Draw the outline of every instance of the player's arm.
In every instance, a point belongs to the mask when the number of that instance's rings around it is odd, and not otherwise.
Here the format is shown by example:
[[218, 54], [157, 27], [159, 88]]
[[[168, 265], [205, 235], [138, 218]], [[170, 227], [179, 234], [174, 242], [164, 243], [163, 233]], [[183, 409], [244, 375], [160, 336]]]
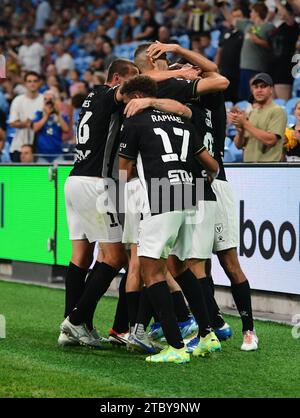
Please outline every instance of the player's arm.
[[135, 160], [133, 160], [123, 157], [119, 154], [119, 180], [122, 182], [127, 182], [131, 180], [132, 178], [136, 177], [135, 162]]
[[154, 108], [161, 111], [171, 113], [188, 118], [192, 118], [192, 111], [188, 107], [177, 101], [172, 99], [168, 99], [162, 98], [163, 99], [155, 98], [137, 98], [131, 100], [125, 107], [124, 113], [126, 117], [130, 117], [136, 114], [149, 107]]
[[125, 119], [122, 127], [121, 128], [120, 138], [119, 159], [119, 177], [120, 181], [127, 182], [136, 176], [136, 161], [139, 150], [138, 144], [138, 140], [137, 129], [130, 119]]
[[172, 78], [182, 78], [188, 80], [194, 80], [199, 76], [200, 70], [196, 68], [190, 67], [185, 67], [175, 70], [150, 70], [145, 72], [144, 75], [146, 75], [152, 78], [157, 82], [159, 82]]
[[225, 77], [217, 73], [214, 73], [208, 72], [206, 73], [202, 73], [202, 78], [198, 81], [196, 90], [198, 95], [217, 92], [225, 90], [229, 85], [229, 80]]
[[180, 56], [190, 63], [196, 66], [201, 68], [202, 71], [207, 72], [213, 72], [218, 70], [216, 64], [197, 52], [189, 50], [180, 46], [179, 44], [165, 44], [157, 41], [148, 48], [147, 52], [149, 57], [155, 59], [159, 58], [159, 56], [165, 53], [169, 52]]
[[219, 173], [219, 164], [208, 152], [204, 145], [203, 147], [198, 150], [195, 155], [198, 159], [207, 172], [213, 179], [217, 177]]

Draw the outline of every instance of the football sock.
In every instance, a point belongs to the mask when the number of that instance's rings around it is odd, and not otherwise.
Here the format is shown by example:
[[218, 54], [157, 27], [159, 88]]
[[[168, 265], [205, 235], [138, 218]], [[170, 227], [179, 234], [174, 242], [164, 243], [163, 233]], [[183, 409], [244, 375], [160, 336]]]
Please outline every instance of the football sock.
[[127, 276], [127, 270], [126, 272], [123, 276], [120, 282], [119, 289], [119, 296], [115, 314], [114, 322], [112, 328], [116, 333], [126, 333], [128, 330], [129, 326], [128, 313], [127, 304], [126, 291], [125, 291]]
[[85, 285], [85, 279], [88, 271], [87, 269], [83, 269], [70, 262], [69, 265], [65, 281], [65, 308], [64, 317], [66, 318], [72, 311], [80, 299], [84, 291]]
[[148, 290], [146, 286], [144, 286], [141, 291], [140, 296], [139, 307], [137, 315], [136, 322], [138, 324], [143, 324], [144, 330], [146, 330], [154, 314], [154, 311], [148, 295]]
[[119, 271], [115, 269], [107, 264], [103, 262], [99, 263], [97, 260], [91, 272], [83, 294], [72, 313], [69, 315], [71, 323], [75, 325], [79, 325], [82, 323], [87, 321], [88, 316], [90, 316], [95, 310], [99, 300], [105, 293], [108, 289], [112, 281]]
[[174, 279], [178, 283], [182, 290], [186, 298], [189, 305], [191, 311], [198, 325], [199, 329], [199, 335], [204, 338], [211, 330], [209, 313], [207, 307], [202, 286], [198, 283], [199, 281], [191, 271], [188, 269]]
[[214, 284], [212, 276], [206, 276], [207, 279], [211, 288], [212, 293], [214, 296], [215, 291]]
[[156, 313], [164, 333], [164, 335], [169, 345], [175, 348], [179, 349], [184, 347], [184, 345], [180, 331], [178, 327], [174, 310], [174, 306], [167, 282], [163, 281], [154, 284], [148, 287], [148, 292], [149, 298]]
[[232, 294], [237, 308], [240, 315], [241, 316], [243, 331], [247, 331], [248, 330], [253, 331], [254, 326], [253, 323], [252, 309], [251, 300], [251, 292], [248, 280], [244, 282], [239, 284], [232, 284], [231, 287]]
[[217, 304], [215, 299], [211, 288], [210, 281], [209, 281], [206, 276], [205, 278], [198, 279], [202, 287], [207, 306], [211, 320], [211, 324], [213, 328], [218, 328], [222, 327], [225, 323], [224, 319], [222, 317], [221, 312]]
[[128, 314], [130, 329], [132, 326], [133, 328], [136, 323], [137, 315], [139, 307], [140, 297], [140, 291], [136, 291], [132, 292], [127, 292], [126, 295]]
[[178, 322], [184, 322], [188, 321], [189, 317], [189, 311], [184, 299], [184, 297], [181, 291], [180, 290], [172, 293], [171, 293], [174, 305], [175, 312], [177, 319]]

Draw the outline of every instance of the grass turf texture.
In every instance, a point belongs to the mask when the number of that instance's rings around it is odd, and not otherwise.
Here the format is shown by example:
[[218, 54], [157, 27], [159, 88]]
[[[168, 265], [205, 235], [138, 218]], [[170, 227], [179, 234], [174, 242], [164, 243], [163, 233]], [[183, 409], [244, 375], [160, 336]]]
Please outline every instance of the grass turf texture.
[[[300, 340], [292, 339], [290, 327], [269, 322], [256, 322], [256, 329], [261, 341], [259, 351], [246, 353], [240, 351], [241, 339], [240, 322], [239, 318], [225, 317], [234, 329], [234, 335], [232, 339], [222, 344], [222, 352], [213, 354], [207, 358], [191, 358], [191, 363], [184, 365], [165, 364], [159, 365], [145, 363], [145, 355], [127, 352], [125, 348], [115, 348], [108, 345], [106, 350], [93, 350], [83, 347], [61, 348], [57, 346], [59, 325], [62, 319], [64, 291], [35, 286], [4, 282], [0, 282], [0, 313], [6, 316], [6, 339], [0, 339], [0, 397], [181, 397], [300, 397]], [[96, 315], [96, 323], [102, 335], [106, 335], [112, 323], [116, 302], [115, 298], [104, 298], [99, 304]]]

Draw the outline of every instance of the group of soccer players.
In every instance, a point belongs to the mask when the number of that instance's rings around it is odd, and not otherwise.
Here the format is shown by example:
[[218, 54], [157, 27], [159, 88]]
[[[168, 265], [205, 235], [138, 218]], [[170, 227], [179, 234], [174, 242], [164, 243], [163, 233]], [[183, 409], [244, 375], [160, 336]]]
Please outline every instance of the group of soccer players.
[[[226, 113], [222, 92], [230, 82], [218, 73], [216, 65], [201, 55], [177, 45], [156, 43], [140, 45], [136, 50], [134, 62], [118, 59], [111, 64], [105, 85], [95, 87], [83, 103], [77, 127], [77, 152], [74, 167], [65, 185], [67, 216], [72, 247], [72, 255], [66, 279], [65, 318], [58, 341], [60, 345], [78, 344], [100, 348], [106, 340], [97, 333], [93, 323], [94, 312], [101, 297], [105, 294], [113, 279], [123, 267], [127, 270], [120, 283], [118, 303], [109, 341], [127, 344], [127, 348], [148, 353], [146, 361], [184, 363], [190, 361], [190, 352], [195, 356], [204, 356], [221, 349], [220, 341], [232, 337], [231, 327], [225, 322], [215, 301], [210, 259], [214, 250], [231, 284], [232, 294], [241, 317], [243, 336], [242, 350], [249, 351], [258, 349], [258, 339], [254, 330], [249, 283], [240, 267], [237, 256], [238, 230], [234, 202], [230, 186], [227, 181], [222, 161], [226, 123]], [[167, 53], [171, 53], [181, 59], [176, 69], [169, 69]], [[95, 243], [100, 247], [97, 259], [91, 271]], [[152, 316], [155, 322], [147, 332]], [[126, 213], [121, 226], [120, 218]]]

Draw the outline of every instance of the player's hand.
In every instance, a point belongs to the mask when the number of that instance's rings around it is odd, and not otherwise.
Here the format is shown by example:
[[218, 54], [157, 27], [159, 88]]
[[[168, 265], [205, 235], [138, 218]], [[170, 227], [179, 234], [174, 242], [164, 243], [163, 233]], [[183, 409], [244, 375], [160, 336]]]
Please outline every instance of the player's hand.
[[194, 80], [199, 77], [201, 73], [201, 69], [196, 67], [188, 67], [184, 66], [179, 70], [178, 71], [181, 77], [187, 80]]
[[178, 49], [179, 45], [177, 44], [165, 44], [158, 41], [154, 42], [156, 43], [151, 44], [151, 45], [147, 50], [147, 55], [151, 58], [155, 60], [159, 58], [162, 54], [169, 52], [172, 53], [176, 53]]
[[133, 99], [128, 103], [127, 104], [124, 110], [124, 113], [126, 116], [128, 118], [135, 115], [135, 114], [139, 113], [143, 110], [149, 107], [151, 107], [152, 103], [152, 102], [151, 98], [135, 98], [137, 99]]

